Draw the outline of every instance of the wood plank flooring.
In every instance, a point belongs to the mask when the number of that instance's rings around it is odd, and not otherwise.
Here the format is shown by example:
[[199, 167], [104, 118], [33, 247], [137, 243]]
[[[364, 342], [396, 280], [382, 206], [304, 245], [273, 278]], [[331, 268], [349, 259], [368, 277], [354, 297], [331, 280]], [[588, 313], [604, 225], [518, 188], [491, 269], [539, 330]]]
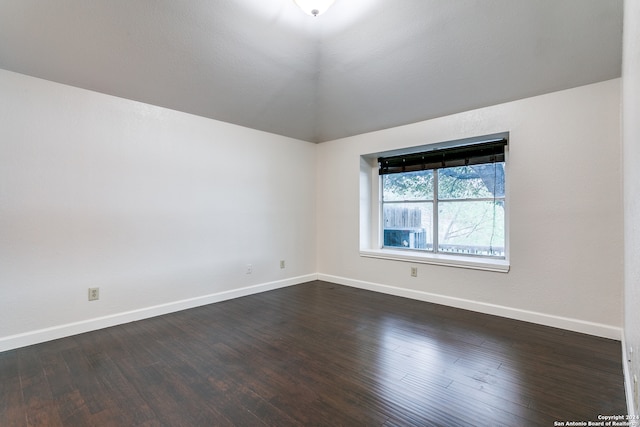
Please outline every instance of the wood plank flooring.
[[317, 281], [0, 353], [0, 426], [448, 426], [553, 426], [555, 421], [597, 421], [599, 414], [626, 414], [620, 342]]

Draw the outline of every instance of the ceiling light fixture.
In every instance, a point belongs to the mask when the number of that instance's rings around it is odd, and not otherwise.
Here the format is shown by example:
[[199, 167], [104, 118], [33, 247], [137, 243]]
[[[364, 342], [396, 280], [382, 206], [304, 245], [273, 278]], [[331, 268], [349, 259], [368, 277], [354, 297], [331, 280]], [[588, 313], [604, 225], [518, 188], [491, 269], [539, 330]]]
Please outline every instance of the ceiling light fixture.
[[309, 15], [316, 16], [320, 15], [326, 11], [334, 2], [336, 0], [294, 0], [297, 5], [306, 13]]

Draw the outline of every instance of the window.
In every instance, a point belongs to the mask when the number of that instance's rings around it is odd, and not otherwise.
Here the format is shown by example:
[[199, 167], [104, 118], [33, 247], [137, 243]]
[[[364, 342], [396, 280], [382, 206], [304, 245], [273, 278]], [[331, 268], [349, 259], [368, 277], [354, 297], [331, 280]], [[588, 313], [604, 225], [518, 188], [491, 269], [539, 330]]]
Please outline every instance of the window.
[[505, 155], [506, 137], [494, 140], [469, 143], [416, 153], [398, 155], [378, 158], [381, 183], [381, 239], [383, 248], [412, 250], [433, 253], [506, 259], [505, 214]]

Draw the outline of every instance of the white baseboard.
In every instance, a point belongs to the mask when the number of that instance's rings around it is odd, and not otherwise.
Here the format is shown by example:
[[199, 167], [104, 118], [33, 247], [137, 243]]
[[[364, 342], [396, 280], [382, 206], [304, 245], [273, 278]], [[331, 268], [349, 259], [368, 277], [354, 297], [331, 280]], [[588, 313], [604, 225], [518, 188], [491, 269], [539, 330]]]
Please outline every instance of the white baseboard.
[[317, 280], [317, 273], [245, 287], [168, 303], [86, 320], [42, 329], [0, 338], [0, 352], [53, 340], [131, 322], [158, 316], [214, 303], [268, 291], [311, 281]]
[[[42, 329], [0, 338], [0, 352], [113, 326], [227, 300], [316, 280], [321, 280], [334, 283], [412, 299], [440, 304], [483, 313], [555, 327], [582, 333], [618, 340], [622, 339], [622, 329], [612, 326], [496, 305], [425, 292], [324, 274], [309, 274], [288, 279], [261, 284], [168, 303], [62, 325]], [[628, 372], [625, 371], [625, 379], [628, 383]]]
[[318, 279], [339, 284], [373, 291], [422, 301], [440, 304], [482, 313], [554, 327], [601, 337], [617, 340], [622, 340], [622, 328], [586, 321], [508, 307], [459, 298], [403, 288], [323, 274], [318, 274]]
[[624, 380], [625, 391], [627, 406], [628, 415], [633, 419], [640, 414], [636, 413], [634, 404], [633, 400], [634, 396], [634, 389], [632, 377], [632, 373], [631, 369], [627, 355], [628, 353], [628, 349], [625, 340], [624, 332], [621, 339], [622, 351], [622, 360]]

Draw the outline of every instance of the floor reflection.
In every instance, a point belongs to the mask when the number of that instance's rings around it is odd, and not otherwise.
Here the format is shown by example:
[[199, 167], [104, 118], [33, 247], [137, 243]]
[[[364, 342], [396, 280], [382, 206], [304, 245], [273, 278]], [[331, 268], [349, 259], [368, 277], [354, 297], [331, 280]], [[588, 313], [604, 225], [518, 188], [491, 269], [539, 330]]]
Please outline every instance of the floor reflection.
[[523, 391], [519, 371], [511, 366], [518, 361], [510, 360], [509, 369], [502, 369], [507, 358], [512, 357], [511, 343], [488, 333], [480, 326], [462, 332], [451, 326], [424, 324], [394, 316], [389, 316], [379, 321], [377, 359], [373, 365], [379, 399], [389, 404], [414, 402], [415, 418], [429, 413], [429, 422], [440, 422], [444, 425], [477, 425], [478, 420], [470, 419], [469, 414], [485, 414], [490, 418], [500, 419], [508, 413], [518, 415], [521, 408], [527, 408], [531, 400]]

